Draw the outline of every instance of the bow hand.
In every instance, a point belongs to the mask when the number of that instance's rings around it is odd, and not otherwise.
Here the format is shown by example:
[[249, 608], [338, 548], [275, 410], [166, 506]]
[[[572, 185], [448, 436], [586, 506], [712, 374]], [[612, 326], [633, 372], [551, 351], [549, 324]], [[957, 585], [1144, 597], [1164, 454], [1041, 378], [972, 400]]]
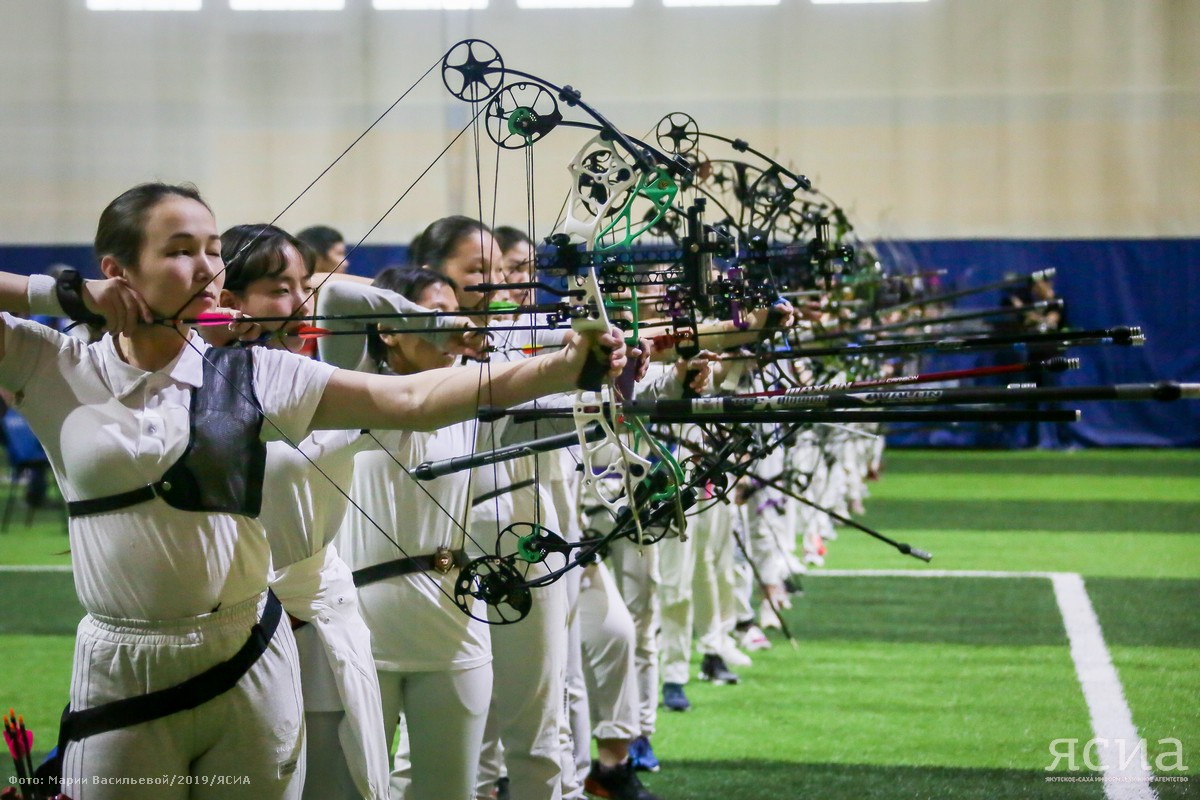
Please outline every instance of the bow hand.
[[444, 326], [455, 330], [445, 341], [443, 348], [446, 353], [457, 356], [461, 355], [476, 360], [484, 360], [486, 356], [488, 341], [487, 331], [475, 324], [469, 317], [450, 317]]
[[770, 338], [782, 328], [789, 328], [793, 325], [796, 318], [796, 312], [793, 306], [785, 300], [781, 299], [766, 309], [760, 309], [750, 314], [750, 329], [758, 331], [762, 331], [765, 338]]
[[598, 391], [605, 381], [622, 373], [631, 354], [636, 358], [640, 355], [640, 348], [627, 348], [619, 328], [611, 327], [607, 333], [592, 329], [577, 332], [568, 340], [567, 347], [561, 352], [577, 369], [576, 387], [586, 391]]
[[692, 359], [678, 359], [675, 365], [676, 375], [679, 382], [685, 399], [699, 397], [704, 393], [713, 374], [713, 361], [719, 359], [718, 355], [708, 351], [702, 351]]

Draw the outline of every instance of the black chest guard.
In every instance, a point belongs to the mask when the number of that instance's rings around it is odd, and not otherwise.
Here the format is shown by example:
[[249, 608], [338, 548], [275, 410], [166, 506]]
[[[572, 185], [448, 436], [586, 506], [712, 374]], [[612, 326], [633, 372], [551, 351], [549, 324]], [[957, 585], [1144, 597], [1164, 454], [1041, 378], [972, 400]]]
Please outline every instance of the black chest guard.
[[228, 513], [257, 517], [261, 509], [267, 446], [259, 439], [264, 417], [253, 386], [253, 358], [251, 350], [235, 348], [209, 348], [204, 357], [202, 386], [192, 389], [189, 440], [184, 452], [159, 481], [128, 492], [68, 503], [68, 513], [72, 517], [114, 511], [159, 497], [174, 508], [187, 511]]

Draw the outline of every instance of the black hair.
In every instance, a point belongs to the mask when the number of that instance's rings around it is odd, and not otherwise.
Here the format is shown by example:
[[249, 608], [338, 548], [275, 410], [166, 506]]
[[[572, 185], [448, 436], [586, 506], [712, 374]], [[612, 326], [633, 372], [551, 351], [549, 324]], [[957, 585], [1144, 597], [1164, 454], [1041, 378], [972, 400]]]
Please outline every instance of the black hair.
[[316, 253], [321, 256], [325, 256], [330, 248], [337, 244], [345, 241], [341, 233], [332, 227], [321, 225], [314, 225], [297, 232], [296, 237], [307, 244]]
[[212, 211], [193, 184], [172, 185], [160, 182], [140, 184], [124, 192], [108, 204], [100, 216], [94, 241], [94, 253], [98, 262], [105, 256], [112, 256], [121, 266], [132, 267], [137, 266], [140, 251], [145, 241], [145, 228], [149, 212], [161, 201], [170, 196], [178, 196], [196, 201]]
[[492, 232], [481, 222], [462, 215], [455, 215], [442, 218], [432, 223], [420, 234], [415, 238], [410, 246], [409, 263], [414, 268], [425, 268], [439, 271], [446, 261], [453, 253], [461, 241], [469, 236]]
[[515, 246], [522, 243], [527, 244], [532, 248], [533, 242], [529, 235], [524, 231], [512, 226], [501, 226], [493, 229], [492, 233], [500, 249], [501, 253], [506, 253]]
[[222, 258], [225, 263], [225, 289], [240, 295], [256, 280], [277, 277], [287, 269], [286, 251], [289, 245], [299, 252], [304, 261], [306, 277], [311, 277], [315, 267], [315, 256], [311, 248], [301, 240], [276, 226], [268, 224], [248, 224], [231, 227], [222, 234]]
[[[431, 286], [444, 285], [454, 292], [458, 289], [456, 282], [451, 278], [429, 269], [393, 266], [384, 269], [373, 279], [372, 286], [395, 292], [414, 302]], [[388, 348], [379, 335], [379, 326], [371, 323], [368, 327], [367, 341], [368, 355], [374, 363], [386, 363], [387, 352]]]

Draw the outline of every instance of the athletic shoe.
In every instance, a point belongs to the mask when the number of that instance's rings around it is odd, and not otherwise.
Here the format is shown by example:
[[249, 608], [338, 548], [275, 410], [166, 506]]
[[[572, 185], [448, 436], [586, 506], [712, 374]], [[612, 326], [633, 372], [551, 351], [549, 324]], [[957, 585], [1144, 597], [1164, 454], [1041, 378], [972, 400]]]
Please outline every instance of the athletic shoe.
[[740, 646], [744, 649], [752, 652], [770, 649], [773, 645], [762, 629], [756, 625], [752, 625], [741, 635]]
[[659, 772], [661, 765], [652, 748], [649, 738], [645, 736], [639, 736], [631, 741], [628, 748], [629, 759], [636, 771]]
[[597, 760], [593, 760], [590, 770], [584, 781], [584, 788], [587, 793], [597, 797], [615, 800], [660, 800], [657, 796], [648, 791], [641, 783], [630, 760], [626, 759], [623, 763], [612, 767], [604, 767]]
[[496, 800], [510, 800], [509, 786], [510, 782], [508, 776], [502, 776], [496, 781], [495, 796]]
[[731, 638], [726, 641], [726, 646], [721, 649], [719, 654], [725, 661], [728, 666], [741, 667], [748, 667], [752, 666], [752, 660], [750, 656], [738, 649], [737, 645]]
[[703, 657], [699, 676], [701, 680], [709, 681], [717, 685], [724, 684], [733, 685], [737, 684], [739, 679], [737, 675], [729, 670], [721, 656], [714, 654], [708, 654]]
[[682, 684], [672, 683], [664, 683], [662, 688], [663, 704], [668, 710], [683, 712], [690, 708], [690, 703], [686, 695]]

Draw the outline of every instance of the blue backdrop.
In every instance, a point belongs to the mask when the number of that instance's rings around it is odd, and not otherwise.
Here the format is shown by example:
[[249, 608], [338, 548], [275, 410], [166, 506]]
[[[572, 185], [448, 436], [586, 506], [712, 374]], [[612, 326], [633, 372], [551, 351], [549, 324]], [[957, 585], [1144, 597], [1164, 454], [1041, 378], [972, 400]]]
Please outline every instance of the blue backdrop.
[[[1059, 376], [1061, 386], [1143, 382], [1167, 379], [1200, 383], [1200, 239], [1116, 240], [952, 240], [906, 241], [880, 246], [885, 261], [947, 272], [940, 280], [945, 291], [1000, 281], [1009, 273], [1026, 274], [1043, 268], [1056, 268], [1056, 293], [1066, 301], [1069, 324], [1078, 330], [1140, 324], [1148, 340], [1143, 347], [1090, 347], [1073, 349], [1070, 354], [1081, 358], [1081, 369]], [[1082, 421], [1060, 428], [1061, 444], [1088, 446], [1200, 446], [1200, 400], [1169, 403], [1081, 403]], [[914, 445], [995, 446], [1013, 442], [1012, 431], [998, 432], [985, 426], [965, 426], [928, 431], [896, 430], [889, 439], [895, 443]], [[995, 363], [994, 353], [977, 356], [935, 356], [921, 364], [924, 370], [954, 369]], [[994, 308], [1000, 304], [1001, 291], [960, 299], [957, 308]], [[1043, 425], [1042, 440], [1049, 438]]]
[[[1140, 382], [1168, 379], [1200, 383], [1200, 239], [1032, 240], [903, 240], [879, 245], [882, 260], [909, 269], [947, 270], [938, 280], [945, 291], [998, 281], [1013, 272], [1023, 274], [1050, 267], [1057, 269], [1056, 289], [1067, 302], [1071, 327], [1098, 328], [1120, 325], [1141, 325], [1148, 340], [1144, 347], [1089, 347], [1071, 351], [1082, 359], [1082, 369], [1060, 376], [1064, 386]], [[1200, 446], [1200, 400], [1171, 403], [1084, 403], [1082, 421], [1060, 429], [1062, 444], [1089, 446]], [[71, 264], [90, 276], [97, 274], [88, 246], [0, 246], [0, 270], [26, 274], [40, 272], [56, 261]], [[897, 429], [890, 437], [895, 444], [945, 446], [1007, 446], [1016, 441], [1012, 433], [983, 426], [941, 427], [930, 430]], [[404, 263], [407, 247], [379, 245], [362, 247], [351, 255], [351, 272], [370, 276], [387, 265]], [[952, 369], [994, 363], [994, 354], [975, 356], [936, 356], [923, 361], [923, 370]], [[1000, 291], [961, 299], [955, 306], [963, 310], [998, 306]]]

